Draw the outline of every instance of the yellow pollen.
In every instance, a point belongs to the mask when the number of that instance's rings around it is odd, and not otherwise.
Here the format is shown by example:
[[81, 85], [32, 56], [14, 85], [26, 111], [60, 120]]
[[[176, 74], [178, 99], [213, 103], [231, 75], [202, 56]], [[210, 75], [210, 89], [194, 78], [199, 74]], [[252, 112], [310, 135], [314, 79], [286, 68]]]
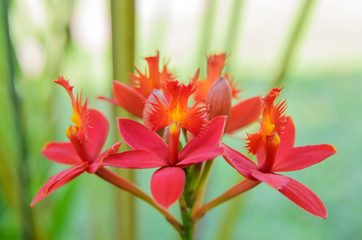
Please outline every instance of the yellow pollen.
[[273, 137], [274, 138], [272, 138], [270, 143], [271, 143], [273, 147], [277, 147], [279, 146], [281, 141], [280, 142], [280, 138], [278, 134], [276, 132]]
[[177, 133], [179, 130], [179, 128], [177, 124], [176, 123], [172, 123], [169, 128], [169, 132], [172, 133]]

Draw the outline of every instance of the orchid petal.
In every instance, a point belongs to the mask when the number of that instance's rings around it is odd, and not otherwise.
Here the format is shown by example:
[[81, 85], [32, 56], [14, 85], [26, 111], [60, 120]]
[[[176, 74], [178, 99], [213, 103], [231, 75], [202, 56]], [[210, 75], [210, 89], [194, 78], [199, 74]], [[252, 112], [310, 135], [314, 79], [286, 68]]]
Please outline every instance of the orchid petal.
[[303, 169], [318, 163], [322, 161], [332, 155], [336, 153], [336, 149], [332, 145], [326, 144], [322, 144], [320, 145], [313, 145], [300, 147], [292, 148], [284, 152], [277, 158], [272, 170], [273, 172], [294, 171]]
[[290, 200], [303, 209], [308, 212], [312, 214], [325, 219], [327, 216], [326, 208], [320, 198], [308, 188], [299, 182], [295, 180], [285, 176], [275, 174], [265, 173], [253, 170], [252, 175], [257, 179], [261, 181], [265, 182], [271, 186], [276, 189]]
[[87, 162], [85, 162], [81, 164], [65, 170], [52, 177], [43, 185], [34, 198], [30, 206], [32, 207], [41, 200], [54, 191], [72, 180], [84, 172], [88, 166], [89, 166]]
[[279, 137], [280, 137], [280, 144], [277, 153], [277, 159], [280, 154], [293, 147], [294, 146], [295, 138], [295, 127], [292, 118], [289, 116], [288, 116], [284, 119], [286, 120], [284, 129], [282, 133]]
[[118, 129], [121, 136], [125, 143], [130, 147], [135, 150], [143, 150], [153, 154], [161, 159], [167, 159], [168, 150], [167, 146], [161, 137], [154, 132], [149, 129], [145, 126], [133, 120], [122, 118], [118, 118]]
[[258, 95], [257, 97], [250, 98], [240, 102], [232, 107], [231, 112], [231, 116], [225, 132], [227, 133], [231, 133], [234, 131], [244, 127], [251, 123], [255, 121], [259, 118], [261, 111], [262, 104], [261, 99]]
[[173, 203], [179, 199], [183, 191], [185, 182], [185, 172], [181, 168], [175, 167], [166, 167], [157, 170], [151, 177], [151, 191], [152, 195], [157, 203], [166, 208], [170, 207]]
[[226, 120], [226, 116], [219, 116], [210, 121], [210, 122], [205, 128], [203, 132], [199, 135], [190, 140], [190, 142], [186, 144], [179, 154], [179, 159], [185, 159], [189, 156], [194, 152], [201, 148], [206, 147], [216, 147], [219, 142], [221, 139], [224, 129]]
[[77, 165], [82, 163], [82, 161], [78, 156], [73, 146], [70, 142], [50, 142], [45, 146], [41, 152], [46, 158], [55, 162], [63, 164]]
[[168, 166], [168, 162], [166, 160], [162, 159], [161, 159], [153, 154], [143, 150], [134, 150], [132, 151], [126, 151], [121, 153], [115, 154], [113, 154], [107, 157], [103, 160], [103, 165], [121, 168], [131, 168], [138, 169], [151, 168]]
[[89, 126], [87, 129], [87, 134], [88, 140], [86, 143], [86, 147], [88, 152], [92, 158], [93, 158], [97, 157], [100, 153], [106, 141], [109, 129], [109, 126], [108, 121], [103, 114], [98, 111], [93, 109], [89, 109]]
[[250, 169], [257, 169], [257, 165], [252, 161], [248, 158], [239, 152], [220, 142], [220, 146], [225, 149], [224, 150], [224, 154], [223, 156], [226, 161], [242, 175], [247, 178], [251, 178], [250, 171]]
[[268, 185], [277, 190], [281, 190], [285, 187], [286, 187], [290, 180], [291, 179], [286, 176], [277, 174], [269, 173], [265, 173], [261, 172], [258, 170], [253, 169], [251, 170], [250, 171], [251, 174], [256, 180], [267, 183]]
[[193, 152], [184, 159], [179, 159], [179, 161], [176, 165], [176, 166], [185, 167], [198, 163], [209, 160], [211, 160], [223, 154], [224, 150], [223, 148], [219, 147], [213, 147], [205, 146], [207, 147], [202, 147]]
[[144, 107], [145, 96], [144, 96], [138, 92], [132, 87], [117, 81], [113, 81], [113, 92], [114, 96], [116, 99], [118, 104], [132, 114], [138, 117], [142, 118], [143, 111]]
[[110, 147], [109, 149], [105, 150], [102, 154], [98, 156], [94, 162], [92, 163], [91, 164], [87, 170], [88, 173], [95, 173], [103, 164], [103, 160], [107, 157], [118, 152], [120, 145], [121, 147], [122, 142], [118, 142]]

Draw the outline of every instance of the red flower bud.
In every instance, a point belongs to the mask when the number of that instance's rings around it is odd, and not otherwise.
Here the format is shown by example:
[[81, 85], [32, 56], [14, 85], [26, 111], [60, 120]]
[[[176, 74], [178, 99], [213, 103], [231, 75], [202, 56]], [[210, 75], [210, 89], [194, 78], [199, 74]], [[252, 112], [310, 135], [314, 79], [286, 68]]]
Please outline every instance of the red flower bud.
[[231, 103], [232, 97], [231, 88], [229, 82], [226, 78], [222, 77], [221, 77], [215, 81], [212, 85], [208, 93], [206, 102], [209, 107], [209, 119], [211, 120], [216, 117], [224, 115], [228, 116], [228, 120], [229, 120], [231, 113]]

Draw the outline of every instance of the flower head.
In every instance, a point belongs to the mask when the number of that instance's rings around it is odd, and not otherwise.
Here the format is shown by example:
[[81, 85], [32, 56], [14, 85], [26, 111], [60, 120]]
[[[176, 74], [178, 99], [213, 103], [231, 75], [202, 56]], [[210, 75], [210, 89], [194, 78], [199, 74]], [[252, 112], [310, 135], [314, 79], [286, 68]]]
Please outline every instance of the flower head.
[[148, 74], [143, 74], [139, 69], [135, 67], [138, 75], [130, 73], [131, 84], [130, 86], [125, 84], [118, 81], [113, 81], [113, 92], [115, 99], [111, 99], [100, 97], [100, 99], [103, 99], [120, 106], [127, 110], [129, 112], [138, 117], [142, 118], [144, 106], [145, 101], [154, 89], [162, 89], [161, 83], [169, 79], [173, 79], [172, 74], [168, 70], [165, 64], [160, 72], [159, 67], [159, 55], [158, 51], [156, 56], [154, 56], [145, 58], [147, 62], [148, 66]]
[[196, 89], [193, 81], [187, 85], [182, 84], [175, 80], [170, 80], [162, 83], [167, 96], [169, 97], [169, 101], [155, 94], [149, 97], [145, 107], [144, 122], [151, 130], [155, 131], [168, 126], [172, 123], [176, 123], [179, 127], [190, 131], [193, 135], [197, 135], [201, 132], [207, 121], [207, 115], [206, 117], [207, 110], [205, 106], [200, 102], [197, 103], [190, 108], [188, 106], [189, 97], [194, 93]]
[[[230, 89], [231, 99], [237, 99], [240, 92], [240, 90], [229, 76], [227, 72], [223, 77], [222, 70], [226, 63], [226, 53], [221, 54], [209, 56], [207, 60], [207, 77], [205, 80], [201, 81], [194, 80], [197, 85], [197, 89], [194, 95], [194, 99], [197, 101], [207, 98], [211, 93], [209, 92], [214, 92], [213, 95], [216, 95], [218, 90], [216, 85], [220, 84], [219, 80], [222, 76], [223, 81], [223, 85], [228, 85]], [[226, 133], [231, 133], [250, 124], [258, 119], [260, 115], [261, 111], [261, 104], [260, 97], [256, 96], [240, 101], [232, 107], [230, 102], [230, 106], [226, 106], [223, 112], [228, 112], [231, 108], [230, 116], [228, 119], [228, 123], [225, 130]], [[215, 107], [210, 105], [210, 110]], [[218, 95], [222, 95], [222, 93], [218, 93]], [[221, 97], [225, 99], [225, 96]], [[210, 118], [212, 118], [213, 112]], [[226, 103], [224, 101], [224, 106]]]
[[31, 204], [33, 206], [52, 192], [64, 185], [84, 172], [93, 173], [97, 171], [101, 166], [104, 158], [112, 154], [117, 152], [121, 143], [115, 143], [112, 147], [101, 153], [102, 149], [107, 137], [109, 127], [107, 119], [98, 111], [87, 108], [87, 100], [82, 106], [81, 101], [81, 95], [74, 98], [72, 92], [73, 86], [69, 86], [69, 81], [64, 79], [63, 77], [59, 77], [55, 82], [63, 86], [68, 93], [72, 101], [73, 115], [70, 120], [75, 124], [68, 127], [65, 133], [71, 142], [51, 142], [45, 145], [41, 153], [50, 160], [59, 163], [69, 165], [73, 165], [73, 167], [67, 169], [50, 178], [42, 187], [35, 196]]
[[178, 152], [180, 128], [177, 123], [171, 123], [168, 133], [168, 144], [158, 135], [145, 126], [133, 120], [120, 118], [118, 120], [118, 128], [121, 136], [125, 143], [134, 150], [112, 155], [103, 160], [104, 165], [123, 168], [160, 168], [152, 175], [151, 182], [151, 192], [155, 200], [161, 205], [166, 208], [173, 204], [181, 195], [185, 184], [185, 174], [182, 168], [212, 159], [223, 153], [223, 149], [219, 146], [219, 142], [222, 136], [225, 125], [226, 117], [217, 117], [210, 122], [206, 127], [203, 133], [195, 137], [184, 146], [182, 150]]
[[278, 96], [281, 89], [273, 89], [263, 100], [264, 111], [260, 129], [257, 133], [248, 136], [249, 143], [247, 147], [251, 153], [256, 154], [258, 164], [257, 165], [248, 158], [239, 152], [223, 144], [225, 151], [224, 157], [226, 161], [240, 173], [247, 178], [256, 181], [264, 182], [276, 189], [293, 202], [306, 211], [322, 218], [326, 218], [327, 214], [323, 202], [308, 188], [294, 179], [276, 173], [274, 172], [294, 171], [306, 168], [322, 161], [337, 152], [332, 145], [325, 144], [304, 146], [305, 147], [294, 147], [295, 131], [294, 125], [292, 119], [284, 115], [285, 109], [285, 101], [279, 103], [274, 105], [274, 99]]

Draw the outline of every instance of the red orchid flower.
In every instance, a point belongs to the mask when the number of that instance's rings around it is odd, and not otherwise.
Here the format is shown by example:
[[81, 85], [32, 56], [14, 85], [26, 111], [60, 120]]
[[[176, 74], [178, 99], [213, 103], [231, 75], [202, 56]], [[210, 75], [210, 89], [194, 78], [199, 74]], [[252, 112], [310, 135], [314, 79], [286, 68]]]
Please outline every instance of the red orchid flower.
[[[188, 106], [189, 97], [196, 91], [195, 85], [193, 79], [187, 86], [175, 80], [170, 80], [162, 82], [165, 95], [169, 98], [169, 102], [160, 93], [154, 92], [146, 102], [144, 114], [144, 122], [151, 130], [155, 131], [168, 126], [172, 123], [177, 123], [178, 126], [187, 130], [195, 136], [201, 133], [207, 121], [207, 109], [203, 102], [199, 101], [190, 108]], [[195, 78], [197, 78], [196, 74]]]
[[89, 173], [94, 173], [99, 169], [104, 158], [118, 151], [121, 142], [114, 145], [109, 149], [101, 153], [101, 151], [106, 140], [109, 128], [109, 125], [107, 120], [102, 113], [93, 109], [87, 109], [87, 99], [82, 106], [82, 95], [76, 97], [75, 99], [72, 92], [73, 86], [69, 86], [69, 81], [60, 76], [55, 82], [65, 88], [71, 98], [73, 111], [72, 121], [75, 125], [69, 126], [66, 131], [66, 134], [70, 141], [71, 142], [50, 142], [43, 148], [42, 153], [48, 159], [55, 162], [74, 166], [63, 171], [52, 177], [43, 185], [34, 198], [31, 204], [32, 207], [41, 200], [54, 191], [72, 180], [86, 171]]
[[116, 99], [110, 99], [101, 97], [99, 98], [105, 100], [122, 107], [132, 114], [138, 117], [142, 118], [142, 114], [144, 107], [145, 101], [154, 89], [161, 89], [161, 82], [162, 82], [168, 79], [173, 79], [172, 75], [168, 71], [166, 65], [163, 66], [163, 69], [160, 73], [159, 68], [159, 54], [158, 51], [156, 56], [150, 57], [145, 58], [148, 64], [148, 75], [142, 74], [140, 70], [135, 67], [136, 70], [139, 76], [131, 73], [130, 76], [132, 85], [130, 86], [125, 84], [118, 81], [113, 81], [113, 94]]
[[168, 141], [168, 146], [160, 136], [145, 126], [135, 121], [128, 119], [118, 118], [118, 128], [121, 136], [125, 143], [134, 150], [111, 155], [103, 160], [104, 165], [122, 168], [133, 168], [137, 169], [150, 168], [159, 168], [152, 176], [150, 185], [152, 194], [157, 203], [166, 208], [173, 204], [182, 194], [185, 182], [185, 174], [182, 168], [212, 159], [222, 154], [224, 150], [218, 145], [223, 133], [226, 117], [222, 116], [214, 119], [207, 125], [203, 133], [195, 137], [184, 146], [182, 150], [178, 153], [180, 129], [177, 123], [172, 123], [169, 128]]
[[[235, 105], [231, 107], [231, 113], [225, 132], [227, 133], [231, 133], [238, 129], [242, 128], [255, 121], [259, 118], [261, 110], [261, 101], [259, 96], [249, 98], [239, 102]], [[207, 97], [210, 91], [213, 86], [218, 84], [218, 79], [222, 76], [221, 72], [225, 65], [226, 61], [226, 53], [216, 55], [212, 55], [208, 57], [207, 72], [207, 78], [202, 81], [197, 81], [197, 89], [195, 93], [194, 97], [196, 101]], [[240, 91], [235, 85], [233, 81], [229, 77], [226, 73], [225, 78], [230, 86], [231, 94], [232, 98], [237, 99], [237, 96]]]
[[227, 162], [246, 178], [256, 181], [264, 182], [276, 189], [297, 205], [306, 211], [321, 218], [326, 218], [327, 214], [326, 209], [323, 203], [316, 194], [315, 194], [308, 188], [299, 182], [286, 176], [274, 172], [283, 172], [300, 170], [320, 162], [332, 155], [336, 153], [336, 149], [331, 145], [326, 144], [316, 145], [311, 145], [300, 147], [294, 147], [295, 132], [295, 128], [291, 117], [287, 117], [283, 115], [285, 110], [285, 102], [279, 102], [275, 107], [273, 103], [281, 89], [274, 88], [263, 100], [264, 104], [263, 117], [260, 130], [254, 134], [248, 136], [249, 141], [248, 146], [249, 152], [256, 154], [258, 164], [257, 165], [244, 155], [229, 147], [222, 143], [225, 150], [224, 158]]

